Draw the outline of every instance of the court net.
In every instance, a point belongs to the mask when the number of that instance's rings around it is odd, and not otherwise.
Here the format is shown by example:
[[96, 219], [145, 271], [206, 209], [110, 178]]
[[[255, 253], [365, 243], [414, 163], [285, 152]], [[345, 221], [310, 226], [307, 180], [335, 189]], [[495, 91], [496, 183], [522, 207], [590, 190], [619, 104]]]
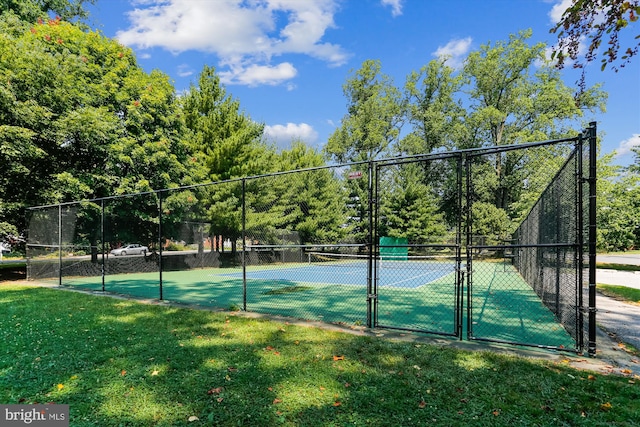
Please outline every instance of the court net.
[[368, 267], [370, 258], [375, 262], [377, 268], [386, 269], [403, 269], [440, 268], [455, 265], [457, 258], [453, 255], [388, 255], [369, 257], [371, 256], [366, 254], [352, 254], [319, 252], [307, 252], [307, 256], [308, 264], [312, 266], [320, 266], [340, 268], [342, 267], [351, 268], [362, 268], [364, 269]]

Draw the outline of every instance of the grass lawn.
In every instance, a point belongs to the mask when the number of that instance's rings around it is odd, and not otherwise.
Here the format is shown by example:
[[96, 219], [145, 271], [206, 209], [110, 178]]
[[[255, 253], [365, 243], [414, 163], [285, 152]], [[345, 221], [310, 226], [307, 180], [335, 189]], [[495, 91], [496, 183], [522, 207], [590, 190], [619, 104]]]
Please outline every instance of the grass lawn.
[[186, 309], [6, 283], [0, 287], [0, 403], [39, 403], [50, 402], [70, 404], [71, 426], [165, 426], [188, 425], [245, 426], [448, 425], [640, 425], [640, 379], [606, 375], [574, 370], [564, 362], [552, 363], [480, 351], [472, 352], [414, 342], [401, 342], [241, 316], [233, 313]]
[[597, 284], [597, 290], [604, 295], [629, 303], [633, 304], [640, 305], [640, 289], [631, 288], [624, 286], [611, 285], [601, 284]]

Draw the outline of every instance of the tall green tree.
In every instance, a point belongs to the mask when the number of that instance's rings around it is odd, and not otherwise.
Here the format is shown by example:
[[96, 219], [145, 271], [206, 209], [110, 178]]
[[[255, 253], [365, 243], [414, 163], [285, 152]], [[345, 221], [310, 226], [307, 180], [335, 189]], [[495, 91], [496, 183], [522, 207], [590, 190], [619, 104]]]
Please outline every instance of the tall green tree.
[[283, 151], [279, 154], [282, 170], [291, 170], [317, 168], [307, 171], [283, 176], [284, 187], [280, 196], [283, 227], [293, 230], [299, 234], [301, 242], [307, 244], [340, 242], [345, 236], [345, 230], [344, 225], [347, 221], [347, 196], [340, 179], [334, 169], [320, 168], [326, 165], [323, 155], [300, 141], [296, 141], [292, 145], [291, 149]]
[[264, 125], [254, 121], [240, 109], [240, 102], [229, 95], [213, 67], [204, 66], [198, 80], [198, 86], [192, 84], [189, 90], [182, 98], [182, 108], [192, 147], [200, 152], [208, 169], [209, 177], [213, 182], [263, 173], [274, 166], [269, 166], [271, 151], [262, 141]]
[[446, 65], [446, 60], [432, 60], [417, 72], [411, 72], [407, 77], [404, 88], [404, 104], [406, 108], [406, 121], [410, 128], [409, 132], [400, 142], [398, 150], [402, 153], [411, 154], [429, 153], [437, 149], [445, 148], [450, 150], [456, 148], [455, 143], [464, 131], [462, 119], [465, 113], [458, 95], [463, 83], [462, 75], [454, 75], [454, 69]]
[[633, 172], [634, 167], [630, 166], [627, 170], [613, 163], [614, 152], [601, 157], [598, 161], [597, 202], [597, 245], [599, 250], [606, 251], [613, 251], [635, 249], [640, 247], [640, 203], [640, 175]]
[[[195, 162], [205, 164], [209, 181], [222, 181], [269, 172], [276, 167], [273, 161], [274, 151], [262, 141], [264, 125], [253, 121], [248, 115], [241, 111], [239, 101], [229, 95], [213, 67], [205, 66], [200, 74], [197, 85], [192, 85], [187, 93], [181, 99], [187, 137], [190, 141], [190, 146], [195, 152]], [[242, 182], [231, 182], [214, 186], [205, 190], [208, 194], [201, 197], [207, 200], [206, 214], [211, 224], [209, 231], [210, 235], [221, 235], [235, 243], [242, 231]]]
[[419, 163], [407, 163], [387, 170], [386, 176], [381, 179], [382, 189], [379, 193], [380, 212], [379, 225], [379, 235], [406, 239], [411, 244], [443, 243], [447, 239], [449, 230], [433, 187], [428, 185], [424, 173], [424, 169]]
[[[511, 36], [508, 42], [498, 42], [493, 45], [484, 45], [477, 51], [471, 53], [465, 63], [463, 73], [468, 82], [467, 88], [469, 107], [465, 120], [467, 140], [463, 142], [464, 147], [492, 147], [568, 136], [568, 129], [580, 122], [585, 112], [595, 112], [603, 109], [606, 96], [598, 86], [577, 91], [564, 84], [557, 70], [544, 60], [545, 45], [541, 43], [530, 45], [526, 42], [531, 36], [530, 30]], [[530, 207], [518, 203], [526, 192], [540, 193], [547, 183], [537, 181], [540, 187], [536, 188], [528, 187], [528, 183], [543, 172], [550, 181], [549, 170], [557, 170], [566, 147], [550, 147], [545, 149], [509, 152], [484, 156], [475, 160], [490, 165], [492, 177], [473, 177], [473, 181], [484, 181], [485, 189], [476, 184], [475, 202], [491, 203], [498, 209], [506, 211], [510, 218], [521, 218]], [[478, 167], [482, 173], [487, 173], [486, 168]]]
[[[83, 30], [77, 26], [58, 19], [28, 25], [9, 12], [0, 17], [0, 53], [3, 59], [0, 69], [0, 149], [3, 163], [13, 165], [2, 179], [11, 184], [0, 187], [0, 209], [11, 224], [24, 228], [22, 209], [26, 206], [139, 192], [190, 184], [198, 180], [198, 168], [190, 167], [191, 149], [182, 138], [182, 124], [176, 102], [175, 92], [167, 76], [157, 71], [147, 74], [137, 64], [132, 51], [98, 33]], [[155, 208], [155, 201], [148, 201], [152, 204], [142, 210]]]
[[[363, 62], [361, 68], [353, 73], [343, 86], [343, 91], [347, 101], [347, 113], [343, 118], [340, 125], [329, 138], [324, 150], [327, 157], [339, 163], [356, 162], [366, 162], [378, 159], [393, 152], [398, 141], [403, 115], [401, 93], [388, 75], [382, 73], [380, 61], [368, 60]], [[348, 181], [348, 188], [350, 195], [349, 205], [351, 209], [350, 221], [356, 242], [366, 243], [369, 194], [367, 188], [368, 177], [366, 165], [357, 165], [345, 172], [345, 179], [349, 172], [364, 173], [364, 178]]]
[[347, 81], [343, 86], [343, 91], [347, 101], [347, 113], [343, 118], [339, 127], [329, 138], [325, 150], [328, 157], [340, 163], [366, 161], [374, 160], [389, 152], [399, 135], [402, 115], [401, 95], [398, 89], [394, 86], [391, 78], [381, 72], [381, 65], [379, 61], [367, 60], [362, 65]]

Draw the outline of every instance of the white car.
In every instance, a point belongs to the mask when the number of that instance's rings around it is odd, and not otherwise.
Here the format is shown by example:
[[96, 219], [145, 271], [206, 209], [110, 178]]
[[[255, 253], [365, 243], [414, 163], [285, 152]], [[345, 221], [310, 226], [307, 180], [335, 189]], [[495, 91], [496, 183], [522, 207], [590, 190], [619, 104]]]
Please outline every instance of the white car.
[[123, 247], [110, 251], [111, 254], [115, 256], [138, 255], [142, 254], [146, 255], [148, 248], [139, 244], [130, 244]]

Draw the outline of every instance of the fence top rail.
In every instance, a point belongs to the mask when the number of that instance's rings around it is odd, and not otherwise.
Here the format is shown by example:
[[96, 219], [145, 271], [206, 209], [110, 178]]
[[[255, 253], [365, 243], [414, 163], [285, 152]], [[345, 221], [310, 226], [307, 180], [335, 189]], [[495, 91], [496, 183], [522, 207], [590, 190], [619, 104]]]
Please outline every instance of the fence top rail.
[[580, 245], [573, 243], [551, 243], [547, 244], [528, 244], [506, 245], [472, 245], [468, 246], [469, 250], [478, 249], [497, 250], [519, 248], [576, 248]]
[[255, 248], [258, 249], [267, 249], [290, 248], [310, 248], [327, 247], [356, 248], [369, 246], [366, 244], [333, 244], [329, 243], [311, 244], [282, 244], [265, 244], [245, 245], [244, 247], [247, 249]]
[[218, 181], [212, 181], [204, 183], [188, 185], [136, 193], [132, 193], [89, 199], [27, 207], [26, 210], [34, 210], [85, 203], [93, 203], [129, 197], [149, 195], [155, 195], [168, 192], [193, 189], [201, 187], [253, 180], [267, 177], [329, 169], [339, 169], [362, 165], [383, 165], [398, 162], [436, 160], [448, 158], [472, 157], [496, 153], [571, 142], [575, 143], [580, 140], [580, 136], [519, 144], [514, 144], [490, 147], [482, 147], [443, 152], [429, 153], [407, 156], [400, 156], [382, 159], [321, 166], [294, 170], [282, 171]]

